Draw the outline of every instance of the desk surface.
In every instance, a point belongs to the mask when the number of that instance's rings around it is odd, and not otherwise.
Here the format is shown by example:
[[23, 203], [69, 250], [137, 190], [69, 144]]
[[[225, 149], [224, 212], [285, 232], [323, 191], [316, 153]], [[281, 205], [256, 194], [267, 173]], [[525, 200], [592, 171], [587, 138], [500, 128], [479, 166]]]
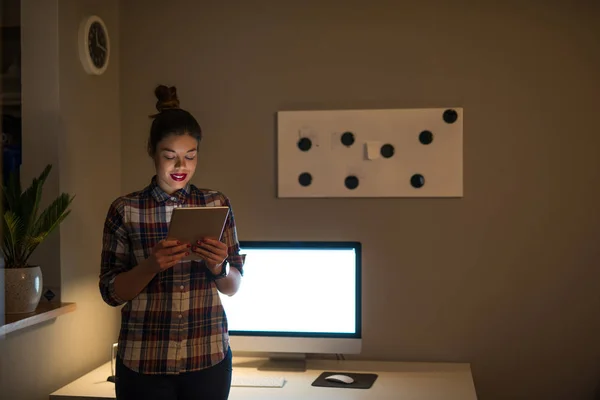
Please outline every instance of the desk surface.
[[[263, 359], [233, 356], [234, 374], [245, 375], [273, 375], [285, 377], [286, 382], [283, 388], [232, 387], [229, 400], [283, 399], [312, 400], [340, 399], [357, 400], [361, 399], [378, 400], [394, 399], [429, 400], [439, 399], [450, 400], [476, 400], [477, 398], [469, 364], [457, 363], [430, 363], [320, 360], [307, 359], [307, 372], [292, 372], [260, 371], [256, 368]], [[110, 361], [51, 394], [49, 400], [74, 400], [115, 399], [114, 384], [106, 380], [110, 373]], [[370, 389], [335, 388], [314, 387], [310, 384], [324, 371], [365, 372], [378, 374], [378, 378]]]

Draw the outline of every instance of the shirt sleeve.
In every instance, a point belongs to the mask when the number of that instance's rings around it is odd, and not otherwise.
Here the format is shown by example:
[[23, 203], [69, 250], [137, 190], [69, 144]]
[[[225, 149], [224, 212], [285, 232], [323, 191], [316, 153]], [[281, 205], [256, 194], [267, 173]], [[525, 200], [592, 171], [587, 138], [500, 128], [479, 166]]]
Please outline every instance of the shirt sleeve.
[[230, 201], [227, 197], [223, 195], [223, 205], [228, 206], [229, 208], [229, 212], [223, 233], [222, 240], [228, 247], [228, 255], [227, 260], [230, 266], [230, 267], [236, 267], [243, 276], [244, 268], [243, 270], [246, 254], [240, 254], [240, 248], [233, 209]]
[[107, 304], [115, 307], [124, 304], [126, 301], [122, 299], [115, 293], [114, 286], [114, 281], [117, 275], [130, 269], [128, 260], [129, 258], [130, 247], [123, 216], [123, 206], [121, 202], [115, 201], [111, 205], [108, 211], [105, 222], [103, 232], [103, 238], [101, 256], [101, 270], [99, 280], [99, 287], [102, 298]]

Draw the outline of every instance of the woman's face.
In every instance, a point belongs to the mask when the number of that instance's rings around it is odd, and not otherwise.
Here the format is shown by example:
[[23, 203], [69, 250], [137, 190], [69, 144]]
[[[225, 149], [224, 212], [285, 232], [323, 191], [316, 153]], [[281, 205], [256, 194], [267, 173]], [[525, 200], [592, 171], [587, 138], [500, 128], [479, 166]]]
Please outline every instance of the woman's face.
[[170, 194], [186, 186], [192, 177], [195, 171], [197, 163], [197, 148], [198, 144], [195, 138], [187, 134], [185, 135], [169, 135], [158, 143], [154, 158], [158, 184], [166, 192]]

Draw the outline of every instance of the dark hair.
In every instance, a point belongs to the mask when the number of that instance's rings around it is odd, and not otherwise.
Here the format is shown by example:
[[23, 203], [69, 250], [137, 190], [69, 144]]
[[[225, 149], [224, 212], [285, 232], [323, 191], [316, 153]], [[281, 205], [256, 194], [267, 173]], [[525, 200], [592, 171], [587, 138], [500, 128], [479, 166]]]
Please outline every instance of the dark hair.
[[183, 135], [187, 134], [197, 139], [198, 143], [202, 140], [202, 131], [200, 126], [196, 119], [187, 111], [180, 108], [180, 103], [177, 94], [176, 87], [172, 86], [159, 85], [155, 89], [154, 93], [157, 99], [155, 107], [159, 112], [150, 116], [153, 120], [148, 141], [148, 152], [150, 156], [155, 156], [157, 145], [161, 140], [170, 135]]

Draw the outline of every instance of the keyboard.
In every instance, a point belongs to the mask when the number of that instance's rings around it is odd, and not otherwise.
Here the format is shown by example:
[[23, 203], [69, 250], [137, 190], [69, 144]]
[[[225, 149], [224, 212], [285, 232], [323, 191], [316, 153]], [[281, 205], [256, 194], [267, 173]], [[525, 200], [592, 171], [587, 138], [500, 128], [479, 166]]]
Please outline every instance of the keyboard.
[[263, 376], [259, 375], [237, 375], [234, 373], [232, 377], [232, 381], [231, 386], [236, 387], [252, 387], [275, 388], [279, 388], [283, 387], [285, 382], [285, 378], [280, 376], [275, 376], [267, 375]]

